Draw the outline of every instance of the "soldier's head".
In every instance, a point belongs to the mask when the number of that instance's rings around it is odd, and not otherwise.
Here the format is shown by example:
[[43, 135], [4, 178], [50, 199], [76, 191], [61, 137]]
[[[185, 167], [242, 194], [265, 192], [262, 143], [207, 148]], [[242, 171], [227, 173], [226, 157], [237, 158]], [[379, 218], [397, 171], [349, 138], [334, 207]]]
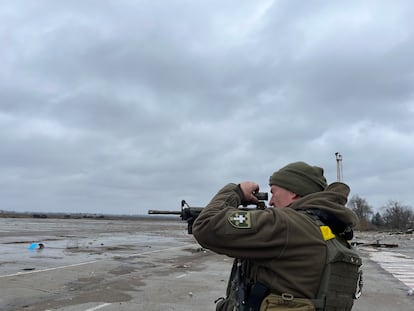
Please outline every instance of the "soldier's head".
[[289, 205], [294, 201], [309, 194], [325, 190], [327, 185], [326, 180], [323, 174], [324, 172], [321, 167], [311, 166], [304, 162], [295, 162], [287, 165], [272, 174], [269, 179], [270, 191], [272, 196], [269, 202], [270, 205], [276, 207], [285, 207]]

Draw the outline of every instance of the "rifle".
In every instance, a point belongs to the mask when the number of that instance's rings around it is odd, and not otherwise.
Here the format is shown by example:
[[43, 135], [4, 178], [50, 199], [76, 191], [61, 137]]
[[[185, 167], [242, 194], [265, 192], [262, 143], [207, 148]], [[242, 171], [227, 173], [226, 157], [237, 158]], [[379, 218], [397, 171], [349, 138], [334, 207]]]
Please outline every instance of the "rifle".
[[[203, 207], [193, 207], [189, 206], [185, 200], [181, 200], [181, 211], [154, 210], [148, 210], [148, 214], [171, 215], [179, 215], [182, 220], [187, 221], [187, 228], [188, 234], [192, 234], [192, 227], [194, 222], [199, 215], [203, 209]], [[252, 209], [246, 207], [251, 204], [256, 205], [256, 209], [265, 209], [266, 206], [264, 201], [268, 200], [268, 192], [257, 192], [253, 194], [259, 200], [258, 203], [244, 202], [242, 203], [242, 207], [239, 207], [239, 209], [244, 210]]]

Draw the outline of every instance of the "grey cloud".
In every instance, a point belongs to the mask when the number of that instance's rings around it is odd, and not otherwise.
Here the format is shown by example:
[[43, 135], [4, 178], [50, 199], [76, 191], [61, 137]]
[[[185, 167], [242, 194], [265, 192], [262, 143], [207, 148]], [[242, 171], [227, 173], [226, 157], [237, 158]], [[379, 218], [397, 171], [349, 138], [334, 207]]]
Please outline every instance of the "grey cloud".
[[19, 210], [46, 210], [124, 213], [145, 213], [154, 203], [171, 209], [183, 198], [195, 204], [206, 204], [217, 189], [226, 183], [249, 179], [256, 180], [266, 191], [269, 174], [289, 162], [302, 160], [324, 167], [329, 181], [336, 179], [335, 152], [340, 151], [344, 158], [344, 175], [354, 194], [358, 193], [377, 206], [392, 198], [414, 204], [410, 189], [413, 128], [413, 32], [410, 23], [414, 7], [410, 1], [391, 3], [387, 1], [349, 1], [345, 3], [318, 1], [262, 1], [199, 2], [185, 1], [86, 1], [59, 2], [46, 0], [36, 2], [6, 1], [0, 10], [0, 35], [6, 48], [0, 51], [3, 62], [0, 74], [0, 163], [3, 173], [0, 178], [2, 207]]

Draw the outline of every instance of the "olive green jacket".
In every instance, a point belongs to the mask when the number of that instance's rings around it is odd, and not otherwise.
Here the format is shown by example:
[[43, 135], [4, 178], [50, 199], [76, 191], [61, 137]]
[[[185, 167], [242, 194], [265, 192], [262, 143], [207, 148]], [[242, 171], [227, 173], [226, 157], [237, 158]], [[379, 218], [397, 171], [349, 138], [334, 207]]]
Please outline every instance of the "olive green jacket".
[[244, 272], [251, 281], [259, 281], [268, 287], [275, 294], [289, 293], [297, 297], [312, 298], [316, 295], [324, 266], [326, 254], [326, 245], [319, 228], [306, 213], [296, 211], [300, 209], [315, 208], [328, 211], [350, 226], [355, 226], [358, 220], [355, 214], [345, 206], [349, 192], [349, 187], [341, 183], [333, 183], [324, 191], [308, 195], [296, 201], [287, 208], [268, 208], [264, 210], [251, 210], [240, 213], [238, 209], [244, 199], [243, 194], [239, 186], [235, 184], [228, 184], [217, 193], [193, 224], [193, 233], [200, 245], [217, 253], [244, 260], [247, 264]]

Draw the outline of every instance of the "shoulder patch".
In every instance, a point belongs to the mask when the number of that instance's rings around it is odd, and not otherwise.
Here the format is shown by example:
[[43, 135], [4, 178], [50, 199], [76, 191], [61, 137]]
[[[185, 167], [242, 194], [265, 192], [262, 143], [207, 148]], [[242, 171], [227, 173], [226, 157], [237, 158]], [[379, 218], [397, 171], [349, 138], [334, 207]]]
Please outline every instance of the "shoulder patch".
[[320, 230], [325, 241], [332, 239], [336, 237], [331, 230], [329, 226], [320, 226]]
[[233, 227], [245, 229], [246, 228], [251, 228], [251, 216], [249, 211], [236, 211], [232, 213], [228, 216], [228, 220]]

